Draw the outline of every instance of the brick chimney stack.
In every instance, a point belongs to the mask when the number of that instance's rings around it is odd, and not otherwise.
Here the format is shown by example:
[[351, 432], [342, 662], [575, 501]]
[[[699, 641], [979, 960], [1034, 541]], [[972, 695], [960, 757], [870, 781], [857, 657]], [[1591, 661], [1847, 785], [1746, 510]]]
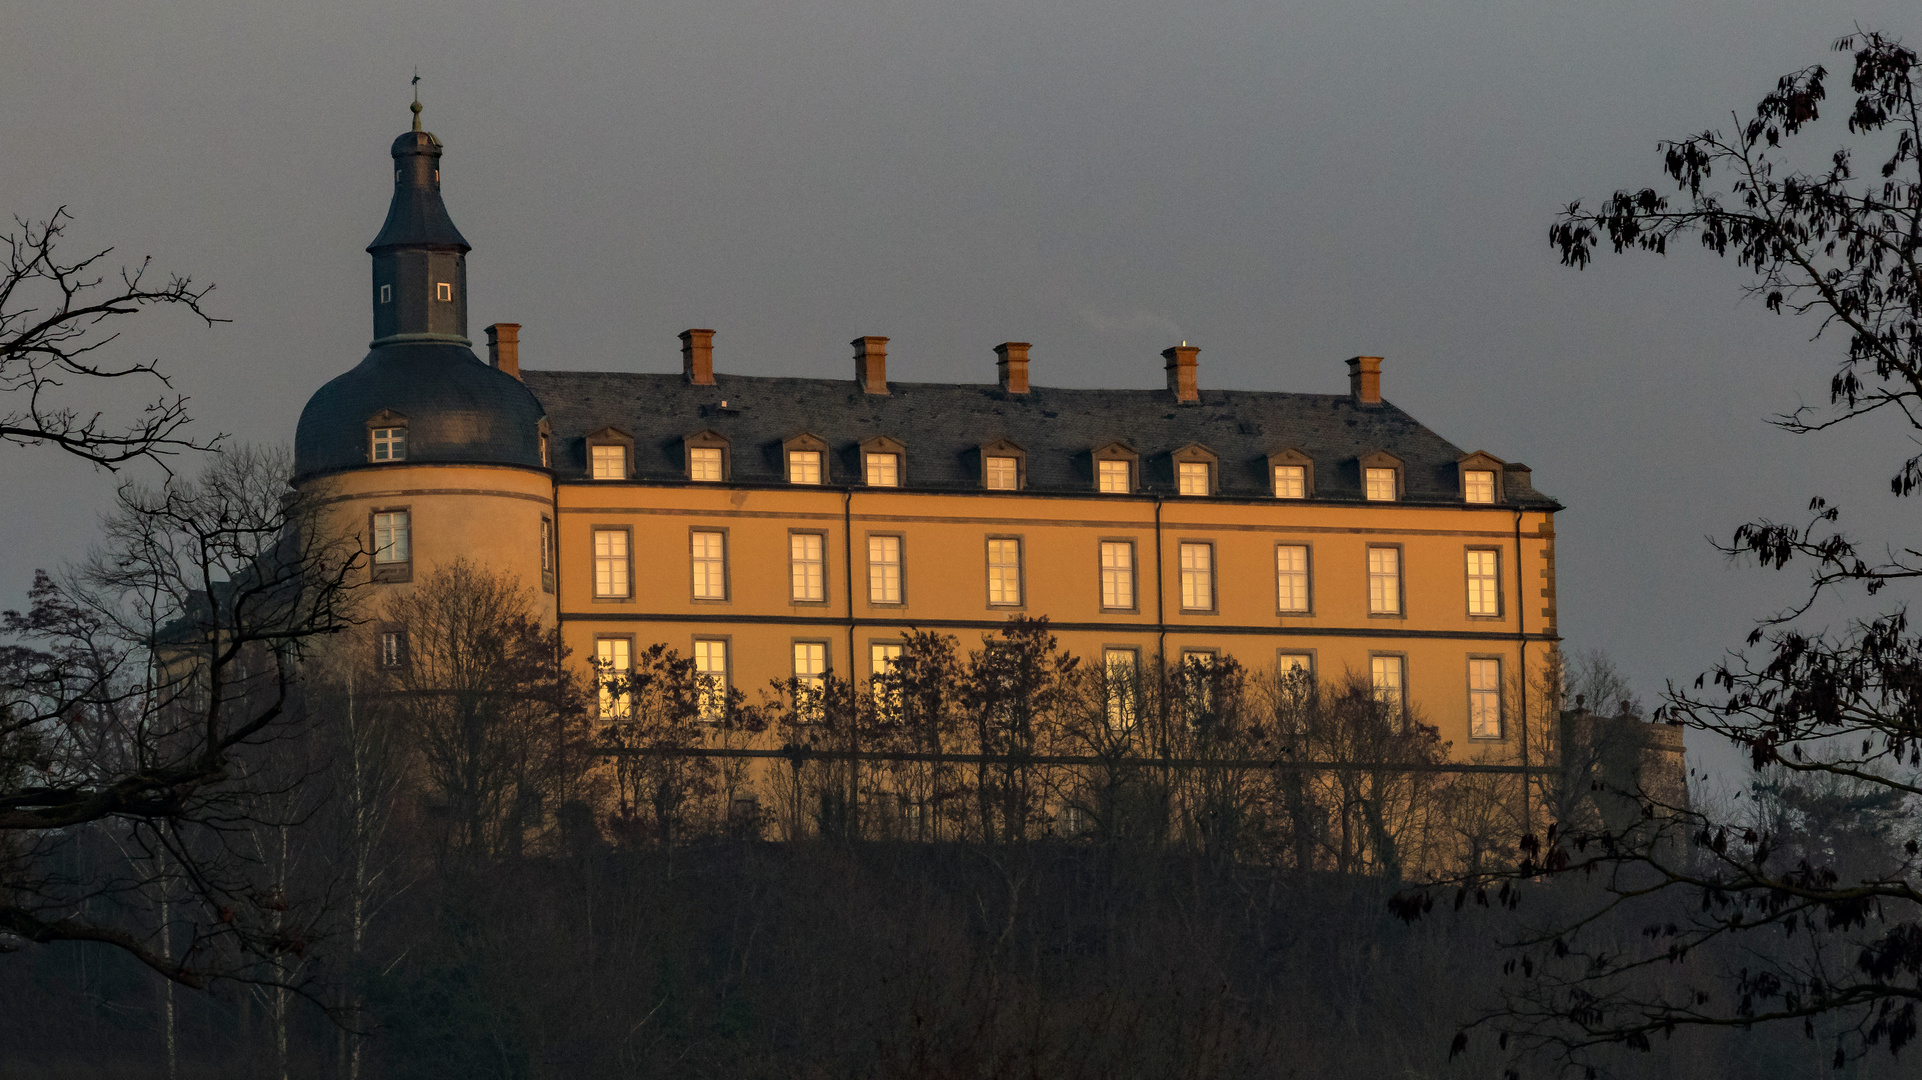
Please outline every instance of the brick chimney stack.
[[708, 386], [715, 385], [713, 362], [713, 338], [716, 332], [711, 329], [688, 329], [678, 335], [682, 343], [682, 351], [684, 376], [691, 385]]
[[1366, 407], [1379, 406], [1382, 402], [1380, 383], [1380, 371], [1382, 358], [1361, 356], [1348, 359], [1351, 394], [1356, 405]]
[[1028, 354], [1031, 344], [1023, 342], [1004, 342], [993, 349], [997, 356], [997, 367], [1000, 387], [1006, 394], [1025, 394], [1029, 393]]
[[851, 344], [855, 350], [856, 380], [867, 395], [885, 395], [889, 393], [886, 375], [886, 345], [890, 338], [878, 336], [864, 336], [853, 340]]
[[520, 375], [518, 356], [518, 334], [521, 324], [507, 323], [495, 323], [485, 329], [490, 365], [518, 379]]
[[1199, 399], [1197, 375], [1197, 359], [1199, 348], [1190, 346], [1184, 341], [1181, 345], [1165, 350], [1162, 354], [1166, 362], [1167, 387], [1179, 403], [1197, 403]]

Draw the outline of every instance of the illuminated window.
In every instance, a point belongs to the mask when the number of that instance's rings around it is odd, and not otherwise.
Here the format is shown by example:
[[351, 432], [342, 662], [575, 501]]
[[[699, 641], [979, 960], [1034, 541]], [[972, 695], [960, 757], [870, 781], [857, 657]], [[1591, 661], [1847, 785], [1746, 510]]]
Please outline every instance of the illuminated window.
[[1100, 547], [1100, 578], [1102, 607], [1110, 609], [1132, 609], [1135, 605], [1135, 591], [1134, 544], [1126, 542], [1101, 542]]
[[441, 282], [436, 285], [436, 297], [438, 301], [449, 302], [453, 299], [451, 283]]
[[898, 688], [889, 686], [880, 678], [887, 674], [904, 653], [904, 646], [899, 643], [870, 643], [870, 687], [876, 703], [883, 712], [891, 715], [897, 712], [900, 696]]
[[630, 696], [627, 683], [631, 673], [631, 641], [626, 638], [598, 638], [595, 643], [595, 654], [599, 712], [602, 717], [626, 716], [630, 710]]
[[1179, 546], [1179, 561], [1181, 605], [1185, 611], [1213, 611], [1214, 605], [1213, 546], [1207, 543], [1184, 543]]
[[1376, 697], [1396, 715], [1403, 713], [1405, 675], [1403, 658], [1399, 656], [1378, 656], [1370, 658], [1371, 685]]
[[818, 485], [822, 483], [822, 456], [819, 451], [809, 450], [790, 450], [787, 455], [789, 482], [795, 484]]
[[1492, 504], [1496, 501], [1495, 492], [1495, 474], [1491, 471], [1480, 471], [1470, 470], [1463, 473], [1465, 501], [1472, 503]]
[[720, 482], [723, 478], [722, 449], [712, 447], [702, 448], [698, 447], [689, 449], [689, 479], [693, 481], [706, 482]]
[[630, 594], [628, 533], [622, 529], [595, 530], [593, 534], [594, 552], [594, 594], [598, 599], [626, 599]]
[[540, 524], [540, 561], [541, 569], [544, 574], [551, 573], [553, 569], [553, 525], [551, 520], [543, 517]]
[[381, 668], [396, 669], [402, 666], [405, 653], [405, 637], [403, 631], [385, 631], [379, 635], [379, 661]]
[[826, 642], [795, 642], [792, 649], [793, 661], [793, 675], [803, 688], [818, 693], [824, 688], [826, 668]]
[[713, 723], [723, 718], [726, 708], [727, 692], [729, 685], [728, 660], [728, 643], [724, 640], [696, 640], [693, 644], [695, 670], [699, 681], [698, 704], [700, 719]]
[[550, 468], [550, 436], [545, 432], [541, 432], [539, 436], [540, 462], [543, 468]]
[[1502, 737], [1501, 694], [1501, 661], [1493, 658], [1470, 658], [1469, 665], [1470, 736], [1474, 738], [1498, 739]]
[[1498, 553], [1492, 550], [1472, 549], [1466, 552], [1466, 567], [1468, 614], [1472, 616], [1494, 617], [1501, 615], [1501, 607]]
[[1205, 496], [1210, 494], [1210, 465], [1206, 462], [1181, 462], [1178, 467], [1178, 493], [1185, 496]]
[[591, 447], [591, 477], [597, 480], [613, 480], [626, 479], [628, 474], [627, 463], [627, 448], [620, 444], [599, 444]]
[[1313, 673], [1313, 655], [1308, 653], [1289, 653], [1283, 652], [1278, 654], [1277, 660], [1281, 671], [1285, 674], [1292, 675], [1299, 673], [1312, 679]]
[[1138, 651], [1125, 648], [1109, 648], [1103, 650], [1103, 667], [1108, 720], [1116, 731], [1125, 731], [1133, 727], [1138, 715]]
[[817, 533], [791, 533], [790, 538], [790, 562], [791, 600], [816, 603], [825, 599], [824, 537]]
[[1279, 613], [1306, 613], [1310, 610], [1309, 571], [1309, 549], [1303, 545], [1278, 545], [1276, 549], [1277, 595]]
[[1370, 501], [1395, 501], [1397, 497], [1397, 471], [1392, 468], [1370, 468], [1365, 470], [1365, 498]]
[[1021, 542], [1017, 538], [989, 539], [987, 545], [988, 603], [997, 606], [1018, 606], [1022, 603], [1021, 584]]
[[406, 510], [373, 514], [373, 540], [374, 544], [373, 563], [378, 564], [397, 564], [409, 562], [411, 555], [410, 514]]
[[1299, 465], [1276, 465], [1273, 470], [1274, 493], [1276, 498], [1293, 499], [1306, 498], [1306, 467]]
[[1401, 583], [1399, 549], [1390, 547], [1369, 547], [1367, 553], [1370, 614], [1401, 614]]
[[372, 442], [371, 459], [376, 462], [405, 460], [407, 448], [406, 427], [382, 427], [372, 429], [371, 434]]
[[692, 576], [692, 590], [694, 598], [708, 600], [723, 600], [727, 598], [726, 586], [725, 535], [714, 531], [693, 531], [690, 535], [690, 545]]
[[865, 480], [868, 487], [898, 487], [900, 474], [899, 463], [899, 454], [872, 452], [865, 455]]
[[868, 562], [870, 583], [870, 602], [876, 604], [898, 604], [902, 602], [902, 538], [898, 536], [869, 536], [868, 541]]
[[1105, 459], [1098, 462], [1098, 490], [1103, 493], [1129, 493], [1131, 489], [1131, 463], [1125, 460], [1109, 460]]
[[1018, 462], [1016, 458], [1004, 456], [990, 456], [985, 459], [984, 473], [986, 488], [993, 490], [1018, 490]]

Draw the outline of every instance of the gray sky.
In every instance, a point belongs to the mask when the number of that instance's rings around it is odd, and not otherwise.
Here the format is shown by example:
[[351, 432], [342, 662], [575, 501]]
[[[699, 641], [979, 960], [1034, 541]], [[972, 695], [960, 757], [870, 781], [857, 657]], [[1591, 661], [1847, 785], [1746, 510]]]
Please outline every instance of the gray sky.
[[[1847, 69], [1828, 44], [1856, 24], [1915, 34], [1912, 6], [1815, 0], [1489, 0], [825, 2], [739, 0], [308, 4], [103, 2], [10, 4], [0, 83], [0, 210], [39, 218], [64, 203], [79, 217], [74, 239], [218, 283], [212, 307], [234, 322], [208, 331], [174, 315], [136, 320], [125, 352], [163, 357], [205, 431], [287, 441], [305, 397], [366, 353], [368, 256], [389, 195], [387, 144], [407, 126], [408, 77], [420, 65], [426, 125], [446, 143], [444, 197], [468, 239], [473, 324], [520, 321], [528, 367], [674, 371], [681, 328], [716, 327], [716, 366], [737, 373], [851, 377], [850, 337], [890, 335], [890, 375], [901, 380], [993, 379], [993, 344], [1029, 340], [1038, 384], [1157, 386], [1162, 349], [1184, 338], [1200, 346], [1203, 386], [1342, 391], [1346, 356], [1384, 355], [1384, 394], [1454, 442], [1532, 465], [1537, 486], [1559, 497], [1560, 626], [1571, 647], [1608, 649], [1646, 696], [1709, 665], [1800, 581], [1726, 565], [1704, 541], [1754, 514], [1793, 516], [1818, 491], [1885, 528], [1902, 521], [1885, 481], [1908, 444], [1893, 426], [1797, 440], [1764, 425], [1771, 412], [1822, 399], [1839, 346], [1740, 297], [1738, 270], [1691, 248], [1667, 257], [1608, 257], [1585, 274], [1560, 268], [1545, 238], [1562, 204], [1657, 180], [1656, 139], [1729, 124], [1786, 72], [1813, 62]], [[87, 543], [115, 481], [51, 452], [0, 448], [8, 523], [0, 537], [0, 603], [19, 604], [33, 567], [57, 565]]]

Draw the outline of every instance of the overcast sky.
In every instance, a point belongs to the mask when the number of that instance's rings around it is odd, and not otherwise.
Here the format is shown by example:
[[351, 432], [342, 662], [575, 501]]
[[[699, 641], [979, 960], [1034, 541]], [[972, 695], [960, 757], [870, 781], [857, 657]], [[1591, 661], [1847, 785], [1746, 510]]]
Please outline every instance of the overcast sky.
[[[1545, 239], [1558, 207], [1659, 179], [1658, 139], [1729, 124], [1786, 72], [1813, 63], [1848, 66], [1828, 45], [1856, 23], [1922, 37], [1914, 4], [1809, 0], [1489, 0], [814, 2], [748, 0], [284, 3], [9, 3], [0, 73], [0, 210], [37, 218], [69, 205], [76, 240], [217, 283], [214, 330], [170, 314], [133, 321], [123, 356], [162, 357], [206, 433], [287, 442], [306, 396], [366, 353], [368, 256], [391, 190], [387, 144], [408, 125], [408, 79], [418, 64], [427, 126], [445, 142], [444, 198], [469, 241], [472, 326], [520, 321], [527, 367], [677, 371], [679, 330], [713, 326], [723, 373], [852, 377], [849, 338], [887, 334], [894, 379], [992, 381], [994, 343], [1030, 340], [1037, 384], [1159, 386], [1162, 349], [1183, 339], [1199, 345], [1203, 386], [1324, 392], [1345, 390], [1345, 357], [1384, 355], [1383, 394], [1455, 443], [1533, 466], [1535, 484], [1567, 505], [1558, 520], [1560, 626], [1570, 648], [1606, 648], [1650, 699], [1667, 679], [1691, 679], [1790, 593], [1793, 581], [1726, 564], [1705, 541], [1752, 515], [1794, 516], [1818, 492], [1886, 529], [1909, 521], [1885, 492], [1906, 437], [1890, 425], [1800, 440], [1767, 427], [1769, 414], [1824, 396], [1839, 346], [1742, 298], [1738, 270], [1690, 247], [1668, 257], [1610, 256], [1584, 274], [1560, 268]], [[0, 603], [19, 604], [34, 567], [57, 565], [87, 543], [115, 480], [44, 450], [0, 449]]]

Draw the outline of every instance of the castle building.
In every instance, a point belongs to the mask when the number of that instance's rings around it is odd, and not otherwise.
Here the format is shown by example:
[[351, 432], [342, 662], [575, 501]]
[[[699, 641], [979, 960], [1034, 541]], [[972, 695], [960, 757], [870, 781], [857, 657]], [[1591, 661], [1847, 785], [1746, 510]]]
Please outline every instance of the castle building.
[[1046, 388], [1031, 381], [1028, 343], [995, 345], [993, 381], [936, 384], [889, 380], [884, 336], [854, 338], [852, 371], [816, 378], [742, 376], [716, 370], [713, 329], [682, 332], [679, 369], [651, 373], [521, 369], [515, 323], [488, 326], [485, 362], [468, 337], [464, 240], [441, 201], [441, 142], [420, 128], [417, 103], [414, 129], [393, 142], [394, 192], [386, 220], [370, 247], [374, 338], [365, 360], [316, 391], [302, 414], [296, 441], [296, 484], [326, 483], [329, 508], [366, 536], [375, 588], [402, 588], [437, 564], [461, 556], [527, 582], [577, 658], [597, 658], [618, 670], [650, 643], [667, 643], [717, 680], [752, 692], [771, 680], [836, 674], [860, 680], [887, 663], [909, 628], [955, 633], [969, 646], [1016, 614], [1047, 616], [1065, 648], [1116, 670], [1200, 655], [1366, 676], [1385, 697], [1418, 704], [1459, 758], [1517, 759], [1532, 678], [1556, 648], [1553, 499], [1534, 489], [1527, 467], [1456, 447], [1382, 397], [1380, 358], [1351, 358], [1347, 395], [1204, 388], [1196, 348], [1184, 342], [1163, 352], [1164, 388], [1099, 390]]

